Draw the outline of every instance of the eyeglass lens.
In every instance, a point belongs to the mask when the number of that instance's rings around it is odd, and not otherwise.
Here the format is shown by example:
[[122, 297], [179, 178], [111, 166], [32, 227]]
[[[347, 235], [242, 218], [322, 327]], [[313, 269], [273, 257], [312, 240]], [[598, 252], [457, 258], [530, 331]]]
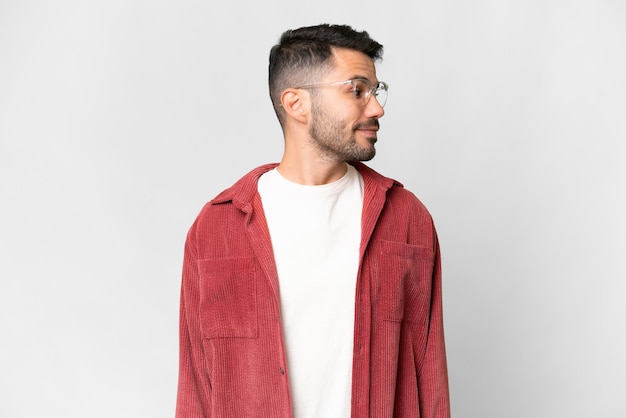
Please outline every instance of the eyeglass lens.
[[385, 107], [387, 96], [387, 90], [386, 85], [382, 83], [378, 83], [374, 86], [370, 86], [366, 81], [357, 79], [353, 81], [353, 92], [356, 98], [362, 100], [362, 103], [364, 106], [368, 104], [371, 98], [372, 94], [375, 96], [381, 107]]

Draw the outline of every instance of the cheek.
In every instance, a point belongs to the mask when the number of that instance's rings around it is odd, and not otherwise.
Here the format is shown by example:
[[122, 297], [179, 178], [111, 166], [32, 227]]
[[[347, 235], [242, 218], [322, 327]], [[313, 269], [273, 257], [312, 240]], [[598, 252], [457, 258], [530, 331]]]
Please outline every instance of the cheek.
[[362, 116], [362, 112], [359, 111], [352, 108], [344, 107], [345, 108], [338, 109], [333, 114], [333, 118], [342, 123], [346, 130], [352, 131], [355, 125], [361, 120]]
[[364, 108], [358, 106], [355, 100], [336, 100], [330, 104], [330, 106], [326, 109], [329, 115], [330, 115], [334, 118], [344, 120], [352, 120], [356, 121], [360, 119], [363, 114]]

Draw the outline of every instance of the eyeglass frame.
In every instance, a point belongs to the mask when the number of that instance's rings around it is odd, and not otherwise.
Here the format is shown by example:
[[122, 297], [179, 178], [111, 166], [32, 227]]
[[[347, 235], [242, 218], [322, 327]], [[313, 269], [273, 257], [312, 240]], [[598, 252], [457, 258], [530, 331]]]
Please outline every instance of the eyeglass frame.
[[[385, 81], [379, 81], [374, 85], [372, 87], [370, 81], [365, 78], [359, 77], [351, 79], [342, 81], [323, 83], [318, 83], [303, 85], [293, 88], [300, 89], [316, 88], [318, 87], [331, 86], [353, 84], [353, 87], [355, 87], [354, 82], [359, 81], [365, 82], [369, 87], [364, 94], [367, 94], [363, 107], [367, 106], [372, 96], [376, 97], [376, 99], [381, 107], [385, 108], [384, 107], [386, 104], [389, 86]], [[378, 100], [379, 91], [383, 90], [386, 92], [384, 104]], [[352, 92], [353, 96], [356, 93], [353, 88]]]

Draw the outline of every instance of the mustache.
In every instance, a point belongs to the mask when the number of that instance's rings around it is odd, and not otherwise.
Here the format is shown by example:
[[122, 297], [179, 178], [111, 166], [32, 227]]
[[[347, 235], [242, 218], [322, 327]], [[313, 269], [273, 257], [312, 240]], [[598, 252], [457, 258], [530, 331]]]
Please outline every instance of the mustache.
[[371, 119], [365, 122], [357, 123], [353, 126], [355, 130], [362, 129], [369, 129], [374, 128], [379, 129], [379, 121], [376, 119]]

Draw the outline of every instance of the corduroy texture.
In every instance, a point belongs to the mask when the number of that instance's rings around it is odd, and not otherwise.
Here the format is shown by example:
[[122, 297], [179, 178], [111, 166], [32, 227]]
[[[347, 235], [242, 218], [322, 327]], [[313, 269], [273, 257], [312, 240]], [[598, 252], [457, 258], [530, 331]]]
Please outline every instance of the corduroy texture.
[[[186, 242], [182, 282], [180, 328], [180, 367], [176, 418], [291, 418], [292, 414], [284, 342], [281, 325], [279, 284], [269, 235], [256, 185], [260, 175], [277, 165], [271, 164], [255, 169], [206, 205], [190, 229]], [[355, 320], [351, 417], [356, 418], [448, 418], [450, 414], [442, 313], [441, 274], [438, 242], [431, 216], [418, 199], [400, 184], [382, 176], [361, 163], [353, 163], [364, 179], [364, 205], [362, 221], [361, 259], [355, 295]]]

